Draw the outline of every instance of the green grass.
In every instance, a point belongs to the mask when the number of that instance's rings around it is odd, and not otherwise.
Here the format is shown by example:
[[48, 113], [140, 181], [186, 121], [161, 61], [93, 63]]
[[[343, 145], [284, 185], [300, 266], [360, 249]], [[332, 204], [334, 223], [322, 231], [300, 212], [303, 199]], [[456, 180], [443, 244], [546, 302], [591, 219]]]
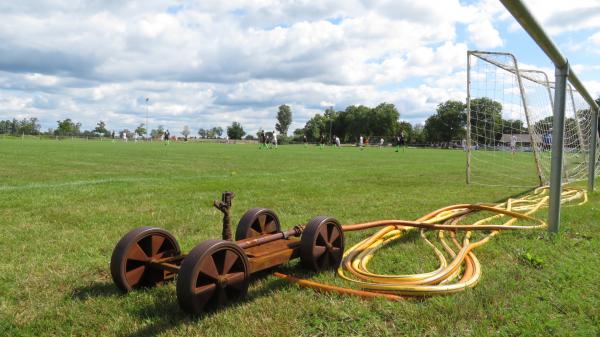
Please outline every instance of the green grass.
[[[210, 206], [223, 190], [235, 191], [233, 216], [235, 222], [248, 208], [260, 206], [274, 209], [286, 229], [320, 214], [333, 216], [346, 224], [385, 218], [413, 219], [434, 209], [455, 203], [494, 202], [523, 191], [518, 189], [464, 184], [464, 152], [448, 150], [410, 149], [398, 154], [389, 149], [325, 148], [281, 145], [278, 150], [258, 150], [257, 146], [178, 143], [169, 145], [141, 143], [19, 140], [0, 140], [0, 325], [0, 336], [85, 336], [89, 335], [148, 336], [434, 336], [497, 336], [600, 335], [600, 281], [599, 193], [591, 193], [588, 205], [563, 208], [561, 233], [557, 236], [541, 231], [503, 233], [475, 252], [483, 265], [483, 276], [478, 287], [459, 294], [401, 302], [362, 299], [315, 292], [285, 283], [264, 272], [253, 279], [246, 300], [199, 318], [192, 318], [178, 310], [174, 284], [122, 295], [112, 283], [107, 265], [115, 244], [130, 229], [144, 225], [163, 227], [174, 233], [185, 252], [204, 240], [221, 236], [220, 213]], [[413, 234], [383, 249], [373, 261], [373, 268], [380, 272], [416, 272], [437, 267], [430, 250]], [[321, 281], [344, 285], [332, 272], [313, 275], [291, 263], [282, 270]], [[348, 245], [371, 232], [347, 233]]]

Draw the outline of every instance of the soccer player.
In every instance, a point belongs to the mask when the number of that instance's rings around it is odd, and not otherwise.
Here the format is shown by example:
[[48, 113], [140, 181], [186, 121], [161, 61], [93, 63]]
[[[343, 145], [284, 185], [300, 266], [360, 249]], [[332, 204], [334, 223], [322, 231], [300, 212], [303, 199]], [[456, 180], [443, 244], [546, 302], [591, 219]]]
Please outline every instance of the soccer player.
[[461, 145], [463, 149], [463, 151], [467, 151], [466, 139], [463, 138], [461, 142]]
[[382, 148], [384, 144], [384, 140], [385, 139], [381, 138], [380, 137], [379, 148]]
[[340, 142], [340, 140], [338, 136], [335, 136], [335, 139], [336, 147], [340, 148], [341, 147]]
[[273, 136], [273, 144], [275, 149], [277, 149], [278, 145], [278, 143], [276, 131], [274, 131], [272, 132]]
[[170, 135], [169, 130], [166, 130], [164, 134], [165, 144], [165, 146], [169, 144], [170, 142]]
[[306, 135], [303, 135], [303, 140], [304, 146], [306, 149], [307, 145], [307, 139]]
[[405, 148], [404, 147], [405, 142], [404, 137], [404, 133], [402, 130], [396, 138], [397, 143], [397, 147], [395, 152], [399, 152], [400, 147], [402, 147], [404, 152]]
[[323, 149], [324, 147], [325, 139], [324, 135], [321, 134], [320, 139], [320, 148]]
[[127, 140], [127, 136], [126, 132], [123, 132], [122, 139], [123, 137], [124, 142], [125, 142], [129, 141]]
[[265, 130], [261, 130], [259, 134], [259, 143], [260, 141], [259, 149], [266, 148], [266, 137], [264, 131]]
[[545, 150], [549, 150], [551, 149], [552, 141], [552, 128], [550, 128], [548, 132], [546, 132], [543, 136], [543, 149]]
[[362, 135], [360, 135], [359, 138], [359, 146], [362, 151], [364, 147], [363, 140], [364, 142], [364, 140]]
[[515, 135], [512, 135], [510, 143], [510, 146], [512, 154], [514, 155], [516, 151], [516, 147], [517, 139]]

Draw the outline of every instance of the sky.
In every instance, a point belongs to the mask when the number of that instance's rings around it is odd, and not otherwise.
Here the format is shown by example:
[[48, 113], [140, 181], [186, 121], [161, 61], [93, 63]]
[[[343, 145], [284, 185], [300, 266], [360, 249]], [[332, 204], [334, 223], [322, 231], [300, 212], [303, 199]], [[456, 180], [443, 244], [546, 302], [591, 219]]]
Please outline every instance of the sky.
[[[383, 102], [395, 104], [403, 120], [419, 124], [435, 111], [437, 104], [452, 99], [464, 101], [466, 97], [466, 50], [506, 51], [515, 54], [521, 64], [554, 73], [550, 61], [497, 0], [466, 1], [452, 0], [361, 0], [333, 1], [287, 0], [170, 1], [62, 0], [31, 1], [21, 0], [0, 2], [0, 119], [38, 117], [44, 130], [56, 127], [56, 121], [69, 118], [82, 123], [82, 129], [92, 129], [102, 119], [111, 130], [134, 129], [148, 117], [151, 130], [161, 125], [178, 135], [186, 124], [196, 133], [199, 128], [226, 127], [234, 121], [240, 122], [249, 134], [261, 128], [272, 130], [276, 122], [277, 107], [284, 103], [292, 107], [293, 119], [290, 131], [303, 127], [308, 119], [330, 106], [340, 111], [351, 104], [373, 106]], [[524, 0], [526, 4], [555, 42], [594, 97], [600, 96], [600, 0]]]

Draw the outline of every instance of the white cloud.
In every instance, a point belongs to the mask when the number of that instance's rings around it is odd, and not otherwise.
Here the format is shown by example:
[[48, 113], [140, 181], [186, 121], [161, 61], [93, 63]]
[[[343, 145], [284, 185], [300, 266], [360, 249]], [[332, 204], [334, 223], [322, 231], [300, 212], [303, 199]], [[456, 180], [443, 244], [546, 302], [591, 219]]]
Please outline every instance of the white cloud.
[[468, 31], [470, 34], [470, 39], [474, 44], [476, 48], [486, 49], [490, 49], [502, 46], [503, 42], [498, 31], [494, 28], [491, 22], [486, 20], [480, 20], [468, 25]]
[[[133, 128], [144, 121], [147, 107], [151, 128], [161, 124], [177, 132], [186, 124], [193, 128], [227, 125], [237, 119], [250, 133], [259, 128], [273, 128], [278, 104], [290, 104], [294, 114], [294, 127], [299, 127], [314, 114], [331, 105], [340, 110], [351, 104], [375, 105], [384, 101], [398, 105], [402, 118], [415, 122], [423, 121], [441, 100], [465, 98], [465, 55], [468, 47], [495, 48], [504, 44], [496, 25], [507, 18], [506, 12], [497, 0], [484, 0], [467, 6], [458, 0], [433, 1], [389, 0], [309, 1], [243, 0], [221, 1], [179, 1], [172, 6], [161, 1], [110, 1], [86, 3], [54, 0], [5, 2], [0, 7], [0, 118], [11, 118], [17, 114], [38, 116], [46, 127], [54, 126], [56, 120], [69, 117], [82, 122], [85, 128], [92, 128], [98, 120], [105, 119], [112, 129]], [[466, 27], [466, 41], [458, 40], [458, 27]], [[549, 11], [541, 16], [552, 22], [555, 11]], [[577, 0], [578, 8], [587, 6], [586, 2]]]

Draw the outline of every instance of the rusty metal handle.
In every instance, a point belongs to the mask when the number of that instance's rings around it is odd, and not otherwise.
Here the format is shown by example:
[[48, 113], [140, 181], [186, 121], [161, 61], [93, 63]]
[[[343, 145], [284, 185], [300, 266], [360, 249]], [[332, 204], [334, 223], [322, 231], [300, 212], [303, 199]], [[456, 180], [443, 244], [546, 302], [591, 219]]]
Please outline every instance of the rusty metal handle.
[[231, 222], [230, 216], [230, 212], [232, 205], [232, 201], [235, 195], [233, 192], [226, 192], [228, 191], [222, 193], [222, 197], [221, 201], [216, 200], [213, 202], [213, 206], [218, 209], [223, 213], [223, 227], [222, 236], [223, 240], [232, 241]]

